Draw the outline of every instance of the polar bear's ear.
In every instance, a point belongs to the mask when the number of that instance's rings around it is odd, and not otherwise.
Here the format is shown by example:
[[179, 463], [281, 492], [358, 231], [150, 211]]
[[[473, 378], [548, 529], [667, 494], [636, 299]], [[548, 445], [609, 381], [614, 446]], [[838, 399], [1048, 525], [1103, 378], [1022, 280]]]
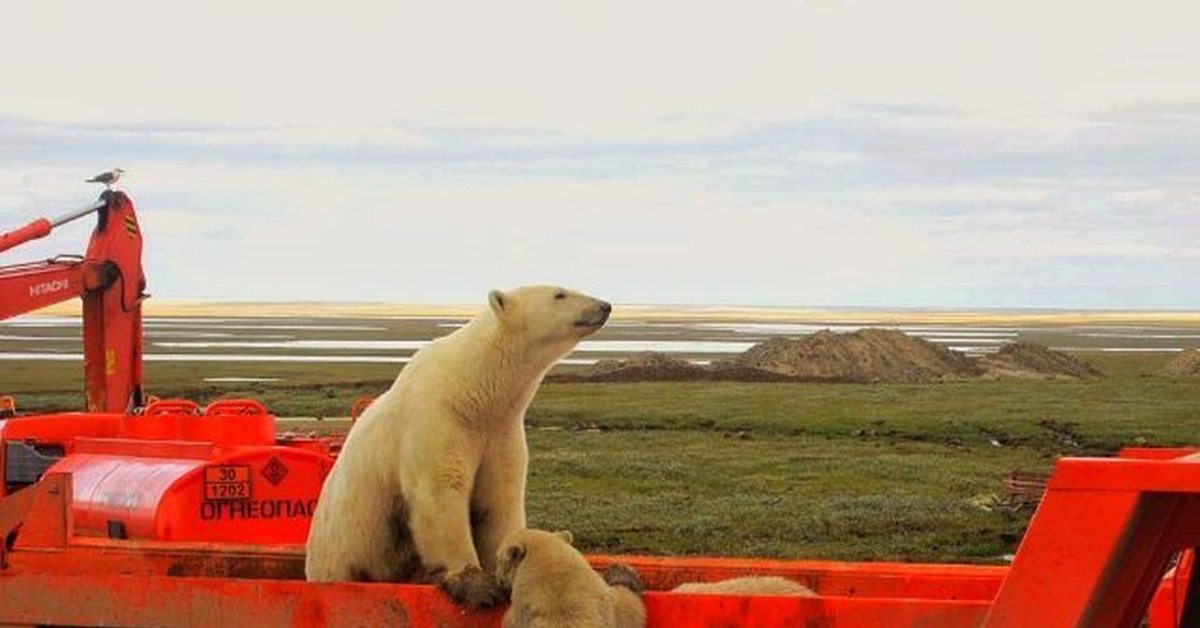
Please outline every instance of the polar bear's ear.
[[568, 544], [573, 545], [574, 540], [572, 531], [566, 530], [561, 530], [553, 533]]
[[499, 290], [491, 290], [488, 296], [489, 305], [492, 310], [498, 317], [503, 318], [506, 312], [506, 308], [510, 305], [510, 301], [509, 297]]
[[524, 557], [526, 553], [524, 545], [520, 543], [513, 543], [503, 547], [497, 552], [497, 562], [495, 568], [495, 574], [497, 579], [503, 586], [511, 587], [516, 571]]
[[526, 550], [524, 546], [520, 544], [515, 544], [506, 548], [506, 552], [505, 557], [510, 567], [514, 567], [526, 556]]

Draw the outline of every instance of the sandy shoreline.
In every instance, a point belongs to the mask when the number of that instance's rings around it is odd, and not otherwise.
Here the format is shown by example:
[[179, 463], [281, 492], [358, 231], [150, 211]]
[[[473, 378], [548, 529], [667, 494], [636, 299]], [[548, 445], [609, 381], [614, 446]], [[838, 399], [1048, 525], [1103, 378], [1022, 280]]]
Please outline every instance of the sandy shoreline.
[[[1200, 326], [1200, 311], [978, 311], [960, 310], [874, 309], [870, 310], [717, 306], [713, 307], [625, 305], [617, 304], [613, 319], [623, 321], [647, 321], [802, 323], [935, 324], [961, 326], [1167, 325]], [[151, 299], [144, 306], [144, 315], [159, 317], [282, 317], [377, 318], [423, 317], [467, 318], [474, 315], [480, 306], [465, 304], [345, 303], [313, 302], [260, 303], [236, 302], [226, 303]], [[42, 309], [37, 315], [72, 316], [80, 313], [79, 301], [74, 301]]]

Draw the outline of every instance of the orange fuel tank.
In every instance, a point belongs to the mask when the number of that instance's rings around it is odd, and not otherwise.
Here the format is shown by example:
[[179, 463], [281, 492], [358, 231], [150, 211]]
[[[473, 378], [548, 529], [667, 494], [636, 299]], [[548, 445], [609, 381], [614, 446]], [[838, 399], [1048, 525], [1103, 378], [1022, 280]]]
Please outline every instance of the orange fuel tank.
[[240, 448], [224, 454], [211, 444], [176, 441], [145, 442], [111, 439], [77, 439], [74, 453], [53, 464], [47, 471], [73, 474], [73, 515], [76, 535], [148, 540], [262, 543], [304, 543], [321, 486], [332, 464], [332, 458], [317, 452], [283, 446]]
[[151, 404], [139, 415], [65, 413], [38, 417], [19, 417], [0, 421], [0, 466], [5, 472], [2, 488], [7, 494], [36, 482], [44, 473], [67, 472], [73, 476], [73, 512], [76, 535], [166, 541], [215, 541], [269, 544], [304, 543], [322, 483], [333, 463], [327, 442], [315, 439], [276, 439], [275, 419], [258, 401], [223, 400], [201, 409], [191, 401], [169, 400]]

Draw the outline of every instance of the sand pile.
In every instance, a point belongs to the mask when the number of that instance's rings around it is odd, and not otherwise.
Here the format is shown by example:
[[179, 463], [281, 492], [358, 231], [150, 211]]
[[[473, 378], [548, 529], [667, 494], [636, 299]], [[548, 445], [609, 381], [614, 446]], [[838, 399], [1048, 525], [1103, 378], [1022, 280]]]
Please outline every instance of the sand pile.
[[826, 379], [802, 378], [745, 365], [739, 362], [740, 356], [730, 360], [721, 360], [713, 362], [708, 368], [710, 375], [710, 379], [724, 381], [761, 382], [827, 381], [834, 381]]
[[1167, 363], [1164, 369], [1167, 374], [1174, 375], [1200, 375], [1200, 349], [1191, 349], [1182, 352]]
[[742, 366], [777, 374], [800, 380], [818, 380], [864, 382], [928, 382], [977, 376], [981, 373], [976, 363], [964, 355], [919, 338], [895, 330], [865, 329], [852, 333], [834, 333], [826, 330], [798, 338], [774, 338], [754, 346], [737, 358], [736, 363]]
[[997, 353], [979, 358], [979, 365], [983, 369], [985, 377], [1046, 378], [1087, 378], [1104, 376], [1102, 372], [1070, 355], [1039, 344], [1023, 342], [1018, 342], [1004, 345]]
[[[606, 359], [580, 371], [552, 374], [547, 381], [572, 382], [696, 381], [711, 380], [761, 382], [779, 381], [812, 382], [882, 382], [925, 383], [981, 377], [1000, 378], [1086, 378], [1103, 376], [1097, 369], [1067, 354], [1036, 344], [1022, 342], [1005, 345], [997, 353], [979, 358], [973, 358], [923, 339], [894, 330], [864, 329], [853, 333], [834, 333], [826, 330], [800, 337], [776, 337], [757, 344], [734, 358], [703, 366], [661, 353], [641, 353], [625, 359]], [[1200, 373], [1200, 351], [1194, 351], [1190, 367], [1190, 373]]]
[[585, 369], [573, 373], [555, 374], [546, 379], [552, 381], [626, 382], [631, 381], [692, 381], [712, 378], [709, 370], [701, 366], [657, 352], [646, 352], [631, 356], [626, 359], [607, 359], [601, 360]]

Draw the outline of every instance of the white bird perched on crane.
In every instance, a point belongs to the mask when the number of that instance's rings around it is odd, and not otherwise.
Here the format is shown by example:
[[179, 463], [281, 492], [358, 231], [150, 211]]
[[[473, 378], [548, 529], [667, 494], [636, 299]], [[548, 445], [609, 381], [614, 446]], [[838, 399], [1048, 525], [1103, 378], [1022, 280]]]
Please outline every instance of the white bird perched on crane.
[[117, 182], [125, 171], [120, 168], [114, 168], [114, 169], [97, 175], [85, 181], [88, 182], [95, 182], [104, 184], [108, 190], [111, 190], [113, 185]]

